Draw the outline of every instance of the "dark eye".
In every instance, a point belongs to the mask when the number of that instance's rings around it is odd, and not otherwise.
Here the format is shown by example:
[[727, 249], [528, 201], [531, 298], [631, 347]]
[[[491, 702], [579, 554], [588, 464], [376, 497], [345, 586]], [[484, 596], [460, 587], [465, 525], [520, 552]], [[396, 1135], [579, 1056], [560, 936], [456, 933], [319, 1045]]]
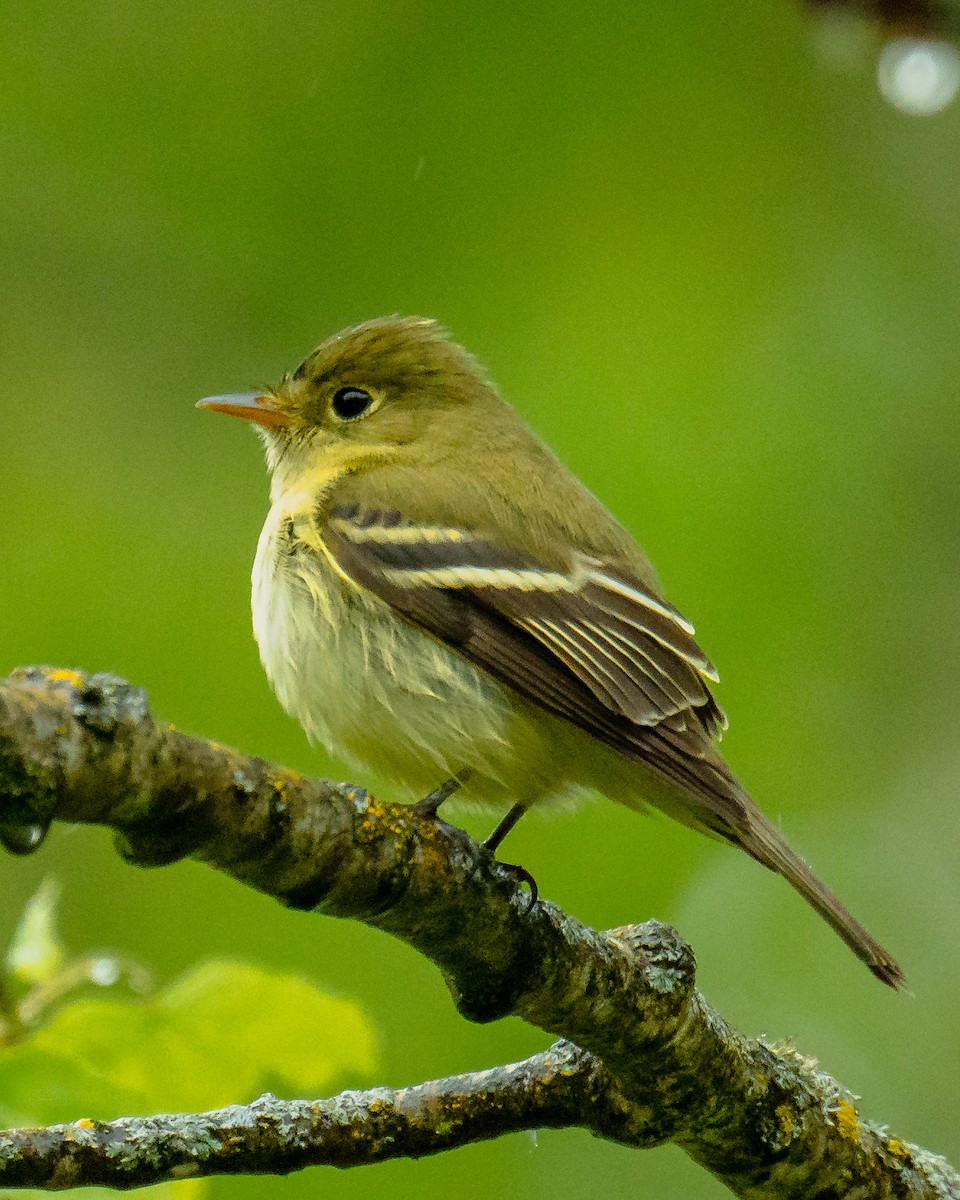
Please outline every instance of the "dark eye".
[[354, 419], [362, 415], [372, 404], [372, 396], [365, 390], [352, 387], [346, 387], [338, 390], [333, 396], [332, 405], [333, 412], [340, 420], [347, 420]]

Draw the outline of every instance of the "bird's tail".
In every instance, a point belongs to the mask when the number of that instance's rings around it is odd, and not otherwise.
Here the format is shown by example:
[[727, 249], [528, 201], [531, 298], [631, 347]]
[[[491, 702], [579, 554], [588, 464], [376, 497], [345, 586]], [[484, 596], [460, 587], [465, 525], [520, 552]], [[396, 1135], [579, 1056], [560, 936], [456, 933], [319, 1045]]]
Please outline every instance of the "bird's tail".
[[669, 786], [645, 790], [644, 796], [682, 822], [737, 845], [769, 869], [783, 876], [881, 981], [894, 989], [907, 990], [907, 981], [898, 963], [867, 931], [789, 846], [781, 834], [759, 809], [706, 738], [703, 730], [691, 722], [663, 723], [645, 732], [645, 738], [637, 757]]
[[737, 830], [736, 841], [749, 854], [768, 868], [782, 875], [837, 933], [879, 980], [896, 990], [907, 990], [907, 981], [898, 963], [869, 933], [787, 844], [784, 838], [752, 802], [748, 801], [749, 815], [745, 830], [742, 826]]

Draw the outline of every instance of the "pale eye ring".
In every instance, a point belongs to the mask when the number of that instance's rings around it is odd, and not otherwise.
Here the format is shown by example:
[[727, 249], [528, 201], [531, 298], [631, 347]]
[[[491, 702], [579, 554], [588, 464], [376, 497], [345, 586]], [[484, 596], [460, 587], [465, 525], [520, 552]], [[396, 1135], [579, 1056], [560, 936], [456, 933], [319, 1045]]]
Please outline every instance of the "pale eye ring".
[[373, 402], [373, 398], [369, 392], [364, 389], [353, 387], [344, 387], [337, 390], [332, 399], [331, 407], [335, 416], [341, 420], [346, 421], [355, 419], [361, 416], [369, 409]]

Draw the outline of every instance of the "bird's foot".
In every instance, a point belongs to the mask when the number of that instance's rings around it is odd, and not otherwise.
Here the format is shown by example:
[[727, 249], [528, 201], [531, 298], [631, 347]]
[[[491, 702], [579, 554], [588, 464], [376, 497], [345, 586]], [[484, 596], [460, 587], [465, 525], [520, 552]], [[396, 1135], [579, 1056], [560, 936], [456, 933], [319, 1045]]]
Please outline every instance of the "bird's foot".
[[[526, 811], [525, 805], [515, 803], [484, 842], [482, 847], [494, 855], [502, 842]], [[530, 890], [530, 897], [526, 911], [529, 912], [538, 901], [538, 886], [533, 876], [521, 865], [502, 862], [498, 861], [498, 865], [510, 873], [518, 884], [526, 884]]]
[[537, 903], [539, 894], [538, 885], [532, 874], [519, 864], [509, 864], [496, 859], [497, 865], [513, 876], [517, 885], [527, 884], [529, 891], [529, 897], [525, 911], [529, 913]]
[[[418, 818], [426, 820], [437, 820], [440, 806], [465, 783], [467, 776], [465, 772], [458, 778], [450, 778], [414, 805], [412, 810]], [[511, 808], [481, 846], [495, 858], [498, 847], [526, 810], [523, 805], [517, 804]], [[539, 894], [538, 886], [532, 874], [519, 864], [506, 863], [496, 860], [498, 865], [511, 875], [518, 885], [526, 884], [529, 889], [530, 897], [526, 911], [530, 911], [537, 902]]]

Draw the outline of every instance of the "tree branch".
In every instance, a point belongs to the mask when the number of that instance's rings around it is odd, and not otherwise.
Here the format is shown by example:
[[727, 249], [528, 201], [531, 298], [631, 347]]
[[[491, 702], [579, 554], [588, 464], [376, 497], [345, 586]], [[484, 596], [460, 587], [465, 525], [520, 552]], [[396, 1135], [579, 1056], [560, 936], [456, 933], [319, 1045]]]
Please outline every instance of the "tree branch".
[[0, 1132], [0, 1161], [9, 1164], [1, 1177], [5, 1186], [58, 1188], [95, 1185], [127, 1188], [187, 1177], [257, 1173], [283, 1174], [309, 1166], [323, 1165], [347, 1168], [402, 1157], [417, 1158], [534, 1127], [541, 1128], [584, 1127], [601, 1136], [634, 1144], [636, 1138], [635, 1111], [620, 1100], [614, 1083], [592, 1055], [562, 1040], [546, 1051], [521, 1062], [399, 1089], [382, 1088], [345, 1092], [329, 1100], [284, 1102], [268, 1094], [248, 1105], [235, 1105], [211, 1112], [96, 1122], [88, 1120], [44, 1129]]
[[[943, 1161], [860, 1120], [850, 1093], [795, 1052], [747, 1040], [731, 1029], [694, 989], [694, 955], [672, 928], [653, 922], [597, 933], [544, 900], [531, 907], [513, 875], [459, 829], [418, 817], [409, 807], [378, 802], [358, 788], [313, 781], [152, 720], [143, 693], [116, 677], [29, 667], [0, 684], [0, 822], [8, 847], [30, 849], [53, 818], [113, 827], [124, 857], [141, 865], [158, 865], [190, 854], [291, 906], [357, 919], [401, 938], [440, 966], [462, 1015], [478, 1022], [514, 1014], [569, 1041], [520, 1065], [395, 1092], [347, 1093], [333, 1101], [284, 1103], [271, 1099], [221, 1113], [104, 1125], [88, 1123], [11, 1136], [0, 1145], [0, 1185], [61, 1187], [101, 1181], [119, 1187], [158, 1181], [186, 1164], [202, 1172], [287, 1171], [309, 1162], [334, 1162], [344, 1113], [358, 1113], [364, 1132], [352, 1163], [371, 1162], [380, 1120], [399, 1120], [398, 1153], [417, 1155], [523, 1127], [574, 1123], [637, 1147], [674, 1141], [740, 1196], [785, 1198], [807, 1196], [960, 1197], [960, 1177]], [[147, 1179], [143, 1157], [121, 1171], [116, 1138], [141, 1146], [149, 1134], [162, 1171]], [[452, 1128], [442, 1115], [423, 1124], [408, 1113], [470, 1095], [476, 1102]], [[295, 1162], [290, 1144], [265, 1139], [264, 1124], [308, 1139]], [[221, 1148], [200, 1153], [190, 1138], [213, 1130]], [[235, 1143], [215, 1121], [220, 1117], [246, 1131]], [[505, 1102], [513, 1080], [518, 1108]], [[575, 1062], [569, 1079], [555, 1064]]]

